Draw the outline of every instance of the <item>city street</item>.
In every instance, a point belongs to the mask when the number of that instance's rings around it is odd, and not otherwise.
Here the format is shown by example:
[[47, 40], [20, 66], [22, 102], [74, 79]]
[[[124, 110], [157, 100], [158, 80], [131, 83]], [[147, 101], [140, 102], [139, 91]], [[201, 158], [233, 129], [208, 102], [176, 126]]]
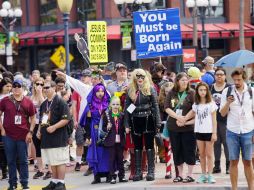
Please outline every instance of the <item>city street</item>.
[[[178, 183], [177, 184], [172, 182], [172, 179], [164, 179], [165, 172], [165, 168], [164, 164], [156, 163], [156, 181], [148, 182], [144, 180], [140, 182], [133, 182], [131, 181], [127, 183], [118, 183], [114, 185], [105, 183], [105, 178], [103, 179], [101, 184], [91, 185], [91, 181], [93, 180], [93, 176], [84, 177], [83, 174], [87, 167], [88, 166], [83, 166], [81, 172], [74, 172], [74, 166], [67, 168], [68, 172], [66, 176], [66, 183], [67, 189], [74, 190], [81, 190], [85, 189], [88, 190], [92, 189], [101, 190], [118, 189], [125, 190], [130, 189], [141, 190], [150, 190], [155, 189], [162, 190], [179, 189], [198, 190], [215, 189], [217, 190], [230, 189], [230, 180], [229, 175], [226, 175], [224, 166], [222, 165], [222, 174], [216, 174], [215, 176], [217, 183], [212, 185], [208, 184], [202, 184], [192, 183], [188, 184]], [[34, 174], [32, 166], [30, 166], [30, 190], [40, 190], [41, 188], [49, 183], [49, 179], [45, 181], [41, 179], [37, 180], [33, 180], [32, 177]], [[247, 184], [246, 182], [242, 163], [240, 163], [239, 168], [239, 190], [247, 189]], [[196, 165], [194, 169], [194, 176], [196, 180], [200, 173], [200, 165]], [[0, 190], [4, 190], [7, 188], [8, 184], [6, 180], [0, 182]], [[126, 177], [130, 176], [127, 172]], [[221, 162], [224, 163], [224, 160]]]

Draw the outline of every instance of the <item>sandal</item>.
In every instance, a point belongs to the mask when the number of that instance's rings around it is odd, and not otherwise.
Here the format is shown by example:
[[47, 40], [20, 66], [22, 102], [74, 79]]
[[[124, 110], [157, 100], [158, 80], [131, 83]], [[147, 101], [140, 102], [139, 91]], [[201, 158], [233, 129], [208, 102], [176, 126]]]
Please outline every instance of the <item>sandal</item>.
[[175, 183], [182, 182], [183, 180], [184, 179], [180, 176], [178, 176], [172, 181]]
[[190, 183], [195, 181], [195, 179], [191, 178], [193, 177], [187, 176], [184, 180], [183, 178], [183, 183]]

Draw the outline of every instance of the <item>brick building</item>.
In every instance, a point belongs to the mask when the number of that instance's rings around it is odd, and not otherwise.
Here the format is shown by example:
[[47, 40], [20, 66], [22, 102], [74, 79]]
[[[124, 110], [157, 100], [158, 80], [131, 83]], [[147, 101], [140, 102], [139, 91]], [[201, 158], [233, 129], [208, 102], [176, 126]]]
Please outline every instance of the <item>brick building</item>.
[[[39, 69], [42, 71], [48, 71], [56, 66], [48, 59], [54, 52], [56, 48], [64, 43], [64, 35], [62, 17], [61, 13], [57, 6], [56, 0], [10, 0], [13, 6], [21, 6], [23, 13], [21, 20], [17, 22], [14, 30], [19, 32], [20, 41], [15, 50], [19, 53], [14, 56], [14, 62], [13, 69], [28, 72], [34, 69]], [[120, 15], [114, 0], [74, 0], [70, 16], [70, 27], [69, 31], [70, 37], [70, 52], [75, 58], [71, 65], [71, 70], [73, 70], [84, 67], [82, 58], [77, 50], [75, 42], [73, 38], [73, 33], [84, 33], [86, 29], [79, 24], [87, 20], [105, 20], [108, 24], [108, 39], [109, 61], [125, 60], [129, 65], [133, 64], [130, 60], [130, 51], [121, 51], [120, 20], [124, 20]], [[209, 35], [210, 40], [209, 55], [218, 58], [228, 53], [239, 49], [239, 44], [238, 40], [239, 34], [239, 0], [220, 0], [220, 3], [213, 16], [207, 16], [205, 28]], [[156, 0], [152, 7], [154, 9], [175, 7], [179, 7], [181, 16], [181, 25], [183, 45], [187, 47], [192, 45], [192, 35], [193, 31], [192, 22], [192, 18], [185, 4], [186, 0]], [[252, 24], [254, 9], [253, 5], [254, 0], [245, 0], [245, 41], [246, 49], [252, 50], [254, 31]], [[164, 58], [163, 62], [174, 70], [176, 59], [168, 58]], [[5, 65], [5, 56], [0, 54], [0, 63]], [[200, 40], [201, 32], [201, 25], [198, 23], [198, 34]], [[199, 47], [198, 57], [201, 58], [201, 52]], [[149, 62], [149, 60], [144, 60], [141, 62]], [[4, 1], [5, 0], [0, 0], [0, 4]]]

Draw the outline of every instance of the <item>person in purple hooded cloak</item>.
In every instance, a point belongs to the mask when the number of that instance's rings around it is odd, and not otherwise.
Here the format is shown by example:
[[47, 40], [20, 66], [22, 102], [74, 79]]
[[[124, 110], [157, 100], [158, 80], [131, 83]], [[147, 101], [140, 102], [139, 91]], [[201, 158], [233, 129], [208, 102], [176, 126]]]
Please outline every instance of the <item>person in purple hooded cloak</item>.
[[106, 111], [109, 105], [110, 97], [109, 93], [107, 92], [105, 86], [100, 83], [95, 85], [87, 97], [87, 105], [84, 111], [80, 120], [80, 125], [85, 128], [86, 134], [86, 143], [89, 144], [86, 160], [93, 171], [94, 177], [92, 184], [96, 184], [101, 182], [101, 177], [107, 177], [107, 182], [110, 182], [109, 175], [109, 151], [102, 146], [97, 146], [97, 142], [99, 139], [99, 124], [104, 112]]

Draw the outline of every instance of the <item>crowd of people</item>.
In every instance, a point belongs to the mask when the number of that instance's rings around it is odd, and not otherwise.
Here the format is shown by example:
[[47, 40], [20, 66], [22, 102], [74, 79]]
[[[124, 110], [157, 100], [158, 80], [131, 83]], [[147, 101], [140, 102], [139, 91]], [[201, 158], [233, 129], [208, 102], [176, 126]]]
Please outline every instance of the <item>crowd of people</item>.
[[[185, 72], [176, 73], [168, 72], [166, 67], [161, 63], [153, 62], [149, 70], [139, 69], [129, 71], [123, 62], [116, 63], [112, 62], [106, 65], [103, 71], [96, 68], [91, 68], [78, 72], [72, 73], [70, 77], [60, 70], [55, 70], [50, 73], [41, 73], [37, 70], [33, 71], [29, 80], [24, 77], [22, 73], [3, 72], [0, 76], [0, 131], [0, 168], [2, 172], [2, 179], [9, 179], [9, 190], [16, 189], [18, 184], [17, 171], [19, 175], [20, 181], [23, 190], [29, 189], [29, 179], [28, 162], [31, 156], [36, 172], [33, 177], [34, 181], [39, 178], [50, 179], [50, 183], [41, 190], [65, 190], [65, 169], [75, 161], [75, 165], [74, 170], [78, 172], [84, 164], [89, 166], [84, 176], [94, 174], [93, 184], [101, 183], [104, 177], [109, 184], [124, 183], [129, 180], [138, 181], [143, 180], [144, 174], [147, 181], [155, 181], [155, 158], [158, 156], [161, 163], [166, 163], [165, 172], [165, 179], [173, 178], [173, 183], [217, 183], [213, 173], [221, 173], [221, 160], [222, 144], [226, 160], [226, 174], [230, 174], [232, 189], [237, 190], [238, 172], [238, 164], [241, 153], [249, 189], [254, 189], [254, 176], [253, 172], [254, 158], [254, 115], [253, 88], [246, 83], [247, 76], [243, 69], [236, 69], [230, 74], [235, 84], [228, 84], [226, 80], [226, 71], [222, 68], [214, 68], [214, 59], [209, 56], [202, 61], [202, 68], [192, 67]], [[199, 160], [201, 174], [196, 180], [193, 175], [193, 168]], [[75, 160], [70, 156], [70, 147], [76, 142], [76, 153]], [[125, 177], [126, 165], [126, 160], [130, 160], [130, 178]], [[171, 155], [173, 159], [175, 175], [172, 173]], [[188, 166], [187, 174], [183, 173], [184, 163]]]

